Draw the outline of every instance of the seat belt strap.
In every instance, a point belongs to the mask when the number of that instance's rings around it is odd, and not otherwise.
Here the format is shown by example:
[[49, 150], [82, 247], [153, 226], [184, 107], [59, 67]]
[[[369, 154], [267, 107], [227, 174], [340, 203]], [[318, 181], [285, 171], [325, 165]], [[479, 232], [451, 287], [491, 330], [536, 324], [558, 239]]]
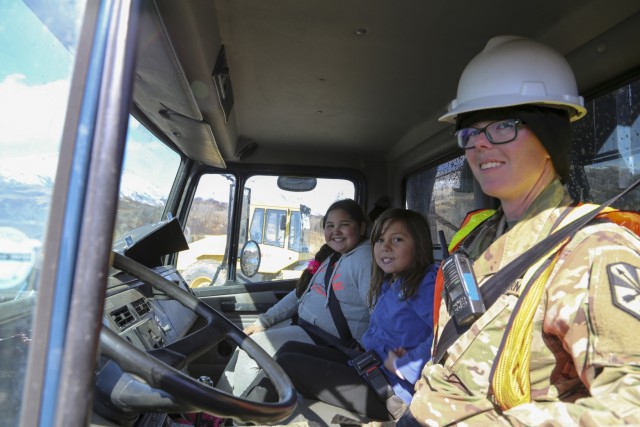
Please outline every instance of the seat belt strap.
[[328, 304], [331, 315], [341, 340], [347, 347], [351, 348], [357, 345], [348, 326], [348, 324], [334, 290], [331, 284], [331, 278], [335, 265], [340, 257], [340, 253], [332, 255], [329, 265], [325, 274], [325, 291], [328, 296]]
[[333, 347], [341, 351], [349, 357], [355, 357], [361, 354], [361, 349], [348, 346], [339, 338], [323, 330], [317, 326], [300, 318], [298, 318], [295, 324], [300, 327], [308, 334], [315, 344], [324, 346]]

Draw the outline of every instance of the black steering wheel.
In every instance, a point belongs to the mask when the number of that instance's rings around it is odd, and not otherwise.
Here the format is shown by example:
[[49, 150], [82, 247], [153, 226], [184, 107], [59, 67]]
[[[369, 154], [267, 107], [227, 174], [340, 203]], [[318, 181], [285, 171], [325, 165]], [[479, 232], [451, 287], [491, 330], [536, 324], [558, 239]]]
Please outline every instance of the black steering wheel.
[[[287, 418], [295, 410], [297, 396], [290, 381], [284, 372], [270, 356], [241, 330], [221, 314], [186, 291], [145, 266], [113, 251], [113, 267], [132, 275], [172, 298], [205, 320], [206, 325], [195, 332], [163, 348], [146, 352], [137, 348], [104, 325], [101, 332], [101, 354], [115, 362], [125, 372], [131, 375], [128, 380], [116, 385], [119, 391], [113, 403], [118, 407], [137, 412], [164, 412], [171, 413], [203, 411], [217, 416], [251, 422], [275, 422]], [[180, 370], [226, 337], [252, 357], [270, 378], [278, 392], [279, 401], [274, 403], [258, 402], [237, 397], [207, 385], [187, 375]], [[146, 383], [135, 381], [136, 377], [142, 378]]]

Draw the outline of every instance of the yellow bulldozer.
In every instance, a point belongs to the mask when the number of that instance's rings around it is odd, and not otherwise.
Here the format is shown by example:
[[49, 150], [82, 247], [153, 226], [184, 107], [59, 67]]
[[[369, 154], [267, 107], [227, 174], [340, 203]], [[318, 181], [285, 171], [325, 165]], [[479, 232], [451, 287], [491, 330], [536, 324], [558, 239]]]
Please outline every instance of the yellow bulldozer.
[[[310, 240], [311, 230], [309, 214], [310, 210], [305, 205], [277, 206], [261, 204], [250, 204], [247, 212], [243, 212], [243, 217], [238, 248], [242, 248], [247, 241], [254, 241], [259, 248], [259, 269], [253, 277], [243, 277], [247, 282], [266, 281], [277, 279], [289, 279], [299, 277], [310, 256]], [[224, 235], [208, 235], [191, 241], [188, 249], [179, 254], [177, 268], [191, 287], [221, 285], [226, 281], [227, 251], [229, 247], [228, 236]], [[243, 276], [238, 267], [239, 277]]]

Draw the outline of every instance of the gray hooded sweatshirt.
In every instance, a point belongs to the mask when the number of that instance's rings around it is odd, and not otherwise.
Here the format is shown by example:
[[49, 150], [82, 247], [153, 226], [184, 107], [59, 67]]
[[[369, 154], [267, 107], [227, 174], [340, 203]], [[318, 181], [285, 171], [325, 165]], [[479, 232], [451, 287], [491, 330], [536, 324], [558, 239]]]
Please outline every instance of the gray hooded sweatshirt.
[[[331, 277], [332, 286], [353, 337], [359, 342], [369, 324], [369, 313], [367, 297], [371, 279], [372, 260], [370, 243], [366, 240], [344, 255], [337, 261]], [[310, 281], [309, 286], [300, 298], [296, 297], [295, 291], [291, 292], [265, 313], [259, 316], [258, 320], [265, 329], [292, 317], [297, 312], [300, 318], [337, 337], [339, 335], [328, 306], [329, 296], [325, 289], [325, 275], [329, 262], [328, 257], [320, 266]]]

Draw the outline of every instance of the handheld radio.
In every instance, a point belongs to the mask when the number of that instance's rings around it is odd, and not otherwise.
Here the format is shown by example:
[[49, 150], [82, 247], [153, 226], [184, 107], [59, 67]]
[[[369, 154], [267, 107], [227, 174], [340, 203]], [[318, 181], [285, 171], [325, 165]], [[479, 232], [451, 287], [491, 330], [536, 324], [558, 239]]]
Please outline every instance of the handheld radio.
[[447, 305], [447, 309], [458, 325], [463, 326], [471, 323], [485, 312], [485, 308], [473, 270], [471, 261], [464, 253], [456, 253], [449, 255], [445, 238], [443, 231], [439, 230], [439, 235], [443, 253], [443, 258], [442, 271], [444, 279], [445, 300]]

